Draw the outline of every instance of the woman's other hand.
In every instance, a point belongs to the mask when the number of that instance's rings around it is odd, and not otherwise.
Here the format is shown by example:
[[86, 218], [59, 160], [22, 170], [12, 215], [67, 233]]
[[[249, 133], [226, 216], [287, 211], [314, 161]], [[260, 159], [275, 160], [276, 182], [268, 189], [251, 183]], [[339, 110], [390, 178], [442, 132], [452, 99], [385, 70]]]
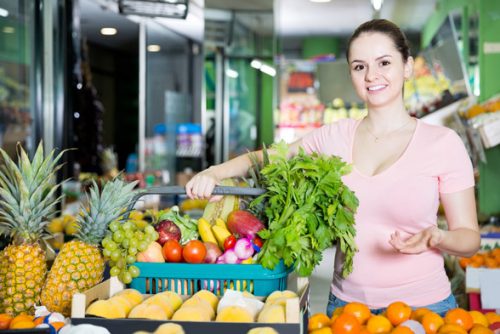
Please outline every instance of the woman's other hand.
[[391, 235], [389, 242], [395, 249], [401, 253], [410, 254], [419, 254], [430, 249], [438, 246], [441, 242], [443, 240], [445, 231], [442, 230], [435, 226], [426, 229], [418, 233], [413, 235], [407, 239], [403, 240], [399, 232], [397, 231]]
[[187, 182], [185, 188], [187, 196], [192, 199], [208, 199], [212, 202], [220, 200], [223, 196], [212, 196], [212, 193], [216, 185], [220, 184], [220, 180], [218, 179], [213, 166], [197, 174]]

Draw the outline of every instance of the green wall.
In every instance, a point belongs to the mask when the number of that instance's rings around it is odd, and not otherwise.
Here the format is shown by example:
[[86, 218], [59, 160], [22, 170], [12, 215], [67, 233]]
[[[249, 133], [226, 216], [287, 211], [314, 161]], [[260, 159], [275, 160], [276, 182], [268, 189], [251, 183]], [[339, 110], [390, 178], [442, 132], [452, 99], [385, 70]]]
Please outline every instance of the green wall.
[[[478, 2], [484, 0], [438, 0], [436, 4], [436, 8], [434, 12], [428, 20], [422, 31], [421, 38], [421, 47], [422, 49], [428, 46], [442, 24], [450, 12], [457, 9], [461, 9], [466, 6], [470, 8], [474, 8]], [[492, 0], [485, 0], [488, 1], [494, 1]]]
[[484, 49], [485, 45], [494, 43], [499, 48], [500, 48], [500, 1], [488, 0], [481, 0], [479, 6], [479, 47], [480, 85], [480, 100], [484, 101], [499, 93], [500, 93], [500, 49], [487, 54]]
[[[495, 43], [500, 45], [500, 1], [486, 0], [481, 0], [479, 7], [479, 51], [480, 83], [480, 101], [483, 102], [495, 95], [500, 93], [500, 52], [488, 53], [483, 52], [485, 43]], [[480, 179], [479, 182], [479, 208], [481, 213], [488, 214], [500, 214], [500, 173], [500, 146], [495, 147], [485, 151], [486, 155], [487, 163], [480, 163], [479, 168]]]
[[302, 53], [304, 59], [308, 59], [319, 55], [332, 54], [339, 56], [339, 39], [334, 37], [309, 37], [304, 39], [303, 44], [303, 48]]
[[[438, 0], [435, 13], [429, 19], [422, 32], [421, 41], [422, 48], [429, 46], [430, 42], [449, 13], [455, 10], [459, 10], [465, 20], [478, 12], [479, 18], [479, 38], [478, 45], [480, 92], [479, 102], [483, 102], [500, 93], [500, 52], [484, 53], [484, 43], [496, 43], [500, 46], [500, 1], [496, 0]], [[500, 214], [500, 170], [500, 145], [485, 151], [487, 163], [479, 163], [478, 204], [480, 212], [485, 215]], [[469, 28], [463, 25], [461, 33], [464, 38], [464, 61], [469, 59], [468, 47], [469, 43], [468, 38]]]

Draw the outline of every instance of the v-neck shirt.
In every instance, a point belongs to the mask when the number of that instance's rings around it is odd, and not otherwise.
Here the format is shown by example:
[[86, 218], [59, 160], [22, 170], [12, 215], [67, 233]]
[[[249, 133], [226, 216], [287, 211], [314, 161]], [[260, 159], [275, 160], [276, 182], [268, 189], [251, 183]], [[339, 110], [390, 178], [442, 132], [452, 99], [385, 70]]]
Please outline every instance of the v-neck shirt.
[[[346, 278], [342, 278], [341, 273], [343, 259], [340, 251], [336, 252], [335, 266], [331, 290], [334, 295], [343, 300], [362, 302], [373, 308], [385, 307], [395, 300], [401, 300], [412, 306], [424, 306], [443, 300], [451, 293], [450, 284], [445, 272], [442, 254], [437, 250], [430, 250], [414, 255], [400, 254], [389, 243], [390, 235], [398, 230], [404, 239], [437, 224], [437, 213], [439, 205], [439, 194], [458, 192], [474, 186], [474, 180], [472, 164], [462, 141], [454, 131], [445, 127], [427, 124], [417, 119], [417, 124], [409, 143], [399, 158], [392, 164], [373, 176], [365, 175], [353, 165], [351, 172], [343, 177], [343, 181], [355, 194], [359, 200], [359, 206], [355, 216], [356, 228], [355, 242], [359, 250], [355, 255], [353, 272]], [[302, 138], [302, 145], [306, 151], [338, 156], [347, 163], [353, 164], [353, 147], [356, 130], [361, 120], [344, 119], [317, 129]]]

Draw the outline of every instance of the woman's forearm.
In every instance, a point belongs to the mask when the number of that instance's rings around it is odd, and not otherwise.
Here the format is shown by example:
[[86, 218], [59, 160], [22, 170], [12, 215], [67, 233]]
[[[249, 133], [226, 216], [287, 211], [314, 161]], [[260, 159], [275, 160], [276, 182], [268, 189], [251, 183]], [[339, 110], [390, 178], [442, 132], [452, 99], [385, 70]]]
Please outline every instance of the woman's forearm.
[[452, 255], [455, 255], [465, 257], [469, 257], [475, 254], [479, 250], [480, 244], [480, 236], [479, 232], [471, 229], [463, 228], [459, 228], [455, 230], [447, 231], [441, 230], [442, 235], [442, 239], [436, 247], [442, 251]]
[[254, 151], [239, 156], [220, 164], [212, 166], [208, 169], [215, 175], [218, 180], [222, 180], [227, 178], [238, 177], [246, 176], [250, 167], [252, 166], [252, 159], [250, 155], [255, 154], [259, 162], [262, 160], [262, 151]]

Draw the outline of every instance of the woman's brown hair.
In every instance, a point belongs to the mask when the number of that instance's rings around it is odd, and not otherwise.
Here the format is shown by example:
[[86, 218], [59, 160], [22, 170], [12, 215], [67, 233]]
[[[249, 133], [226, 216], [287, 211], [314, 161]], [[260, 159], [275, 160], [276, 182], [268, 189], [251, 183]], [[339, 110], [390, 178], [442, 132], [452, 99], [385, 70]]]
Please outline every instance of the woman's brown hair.
[[404, 62], [406, 62], [410, 55], [410, 50], [409, 46], [408, 41], [405, 35], [397, 25], [390, 21], [383, 19], [373, 19], [375, 20], [368, 21], [360, 25], [354, 32], [350, 38], [347, 45], [346, 54], [347, 61], [349, 62], [349, 54], [351, 45], [353, 41], [363, 33], [372, 33], [376, 32], [384, 34], [390, 38], [393, 42], [396, 48], [401, 54]]

